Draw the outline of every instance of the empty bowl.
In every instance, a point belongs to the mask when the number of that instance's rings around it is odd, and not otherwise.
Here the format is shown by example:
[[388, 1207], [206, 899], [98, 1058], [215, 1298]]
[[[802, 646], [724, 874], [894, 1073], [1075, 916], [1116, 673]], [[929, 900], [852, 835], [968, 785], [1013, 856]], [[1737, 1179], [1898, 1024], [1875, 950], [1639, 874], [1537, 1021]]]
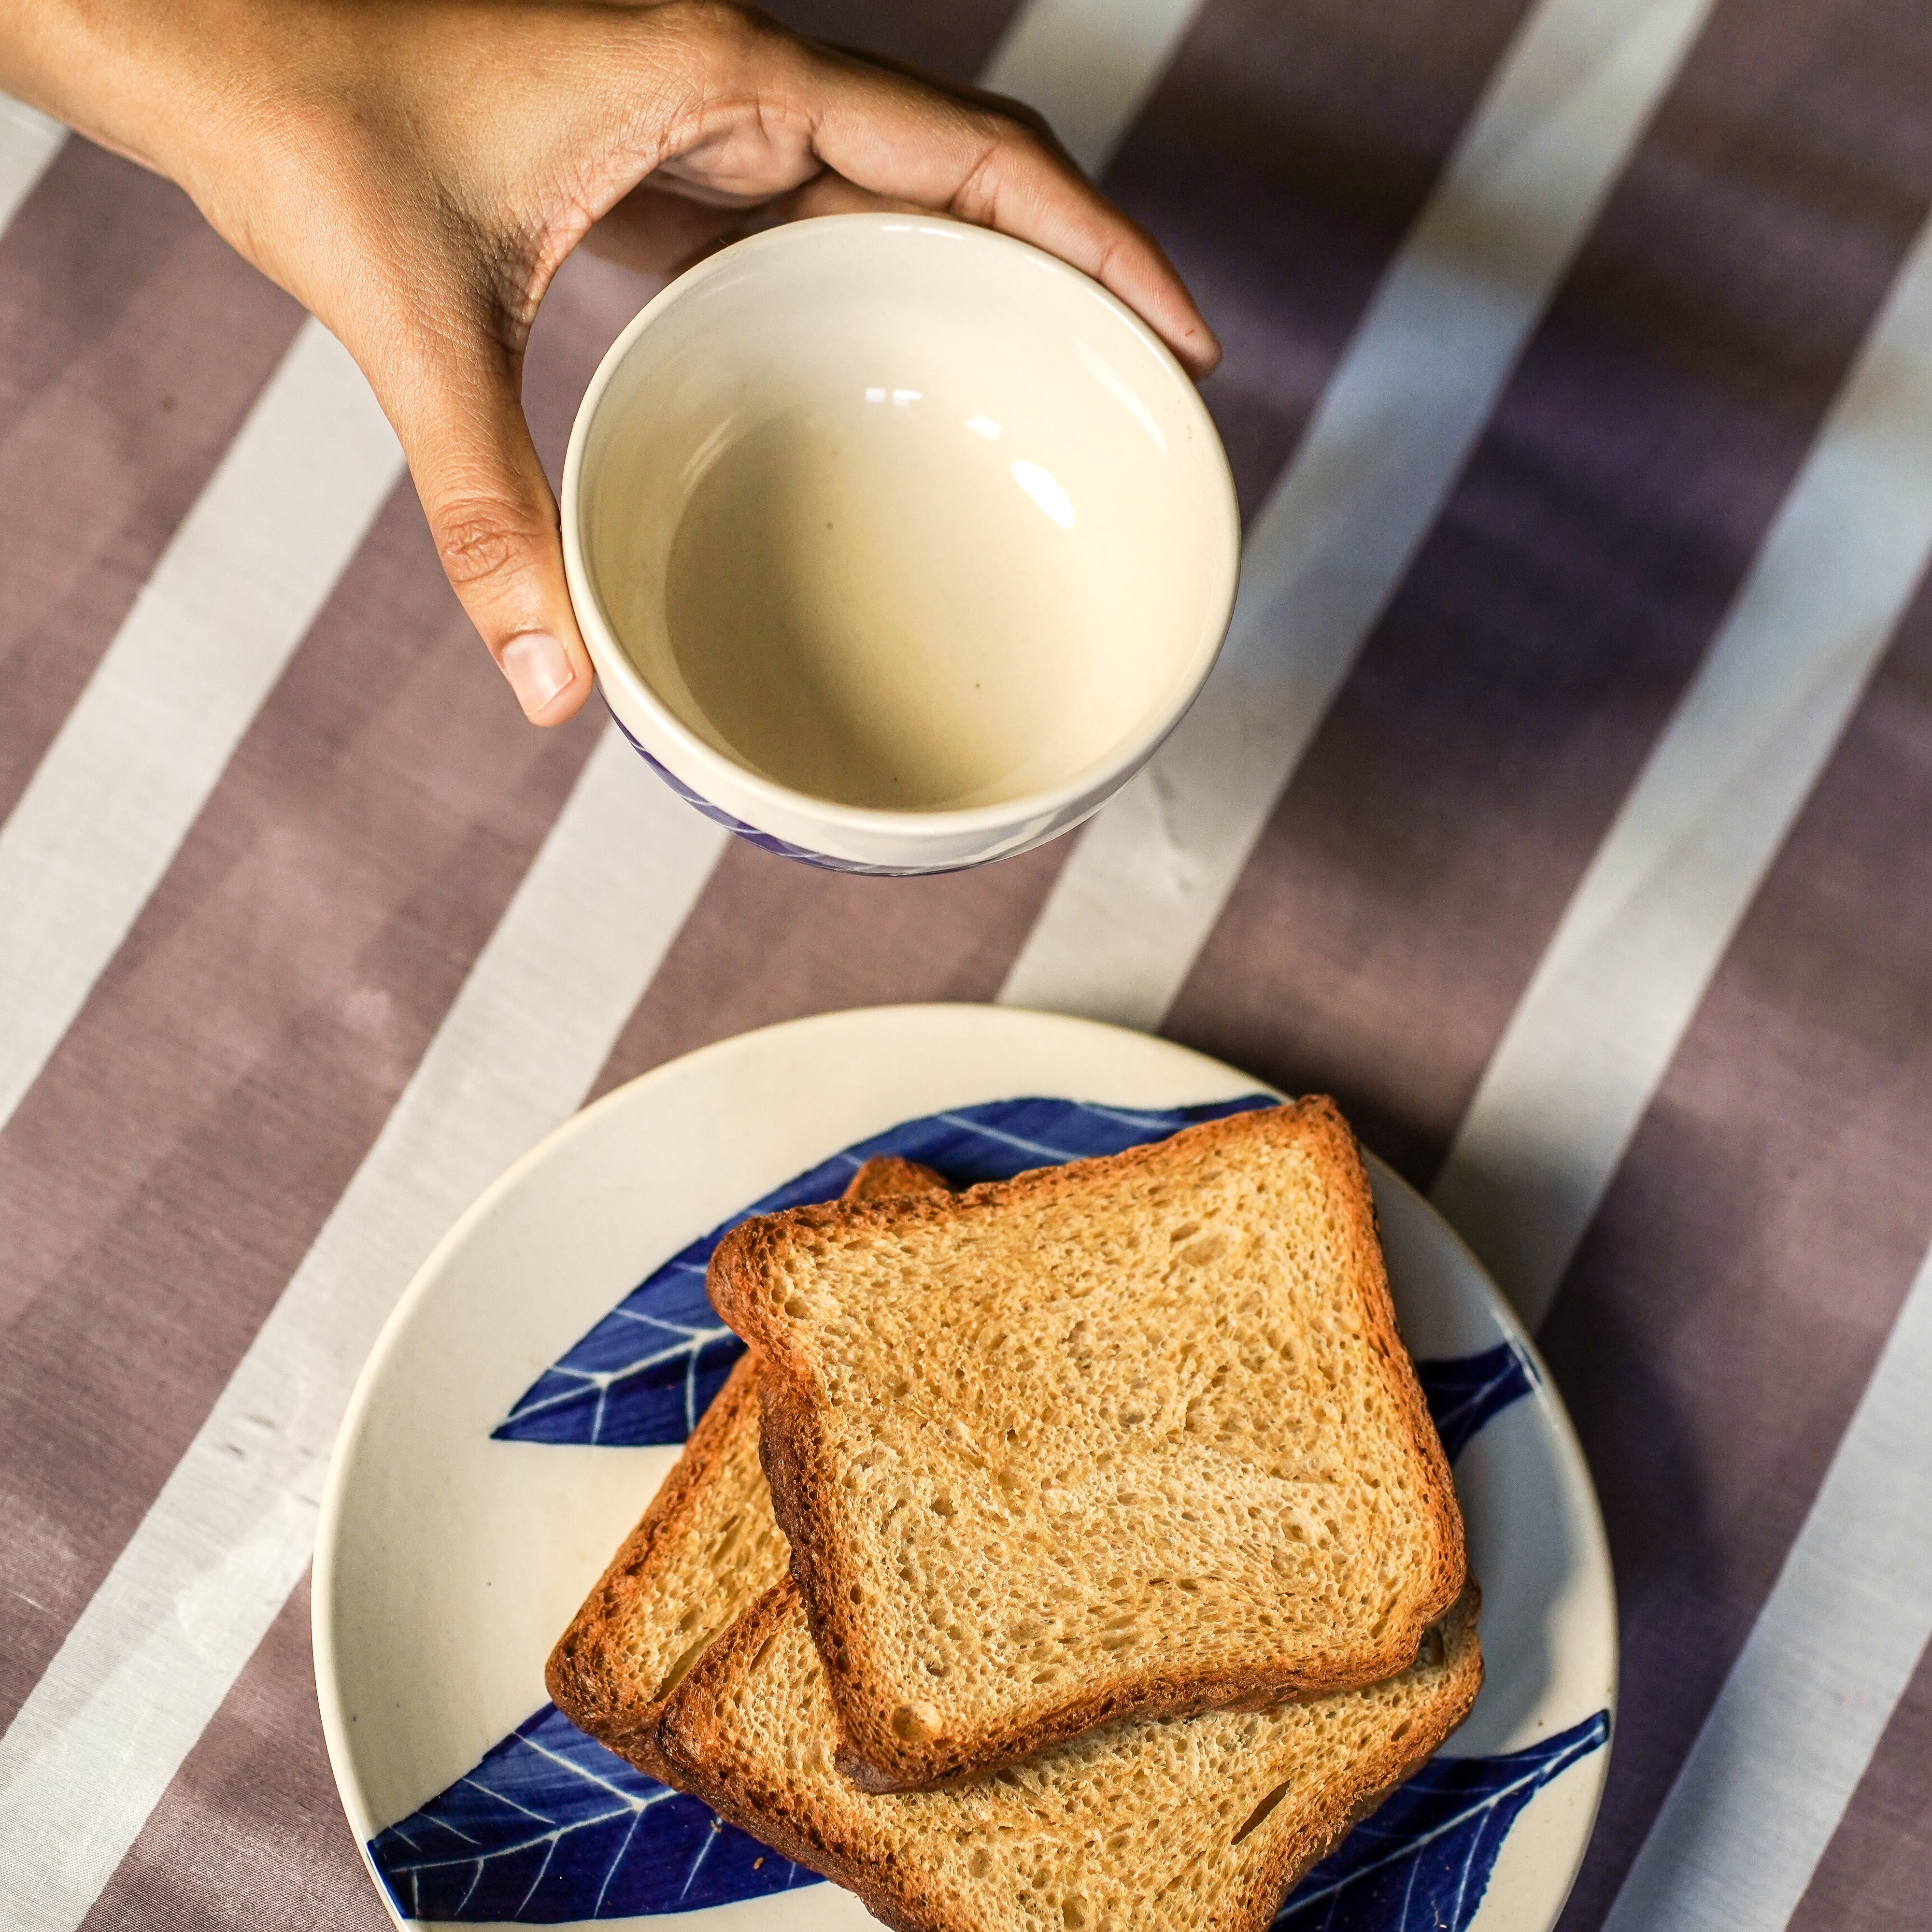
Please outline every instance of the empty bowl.
[[765, 232], [713, 256], [664, 290], [613, 344], [579, 409], [564, 471], [562, 523], [570, 592], [608, 705], [637, 748], [698, 809], [771, 849], [838, 869], [902, 874], [956, 868], [1024, 850], [1080, 822], [1128, 780], [1180, 718], [1208, 675], [1225, 634], [1238, 575], [1239, 516], [1224, 451], [1192, 383], [1148, 326], [1101, 286], [1051, 256], [992, 232], [934, 218], [861, 214], [813, 220]]

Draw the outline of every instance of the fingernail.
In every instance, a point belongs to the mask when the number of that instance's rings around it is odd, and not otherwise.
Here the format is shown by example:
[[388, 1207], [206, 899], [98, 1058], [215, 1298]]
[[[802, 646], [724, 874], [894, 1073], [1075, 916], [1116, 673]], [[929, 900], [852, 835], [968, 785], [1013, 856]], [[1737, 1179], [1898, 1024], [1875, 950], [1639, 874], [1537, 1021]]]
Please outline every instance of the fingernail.
[[514, 638], [502, 650], [500, 665], [526, 715], [535, 716], [572, 682], [574, 674], [566, 650], [560, 638], [547, 632], [533, 632]]

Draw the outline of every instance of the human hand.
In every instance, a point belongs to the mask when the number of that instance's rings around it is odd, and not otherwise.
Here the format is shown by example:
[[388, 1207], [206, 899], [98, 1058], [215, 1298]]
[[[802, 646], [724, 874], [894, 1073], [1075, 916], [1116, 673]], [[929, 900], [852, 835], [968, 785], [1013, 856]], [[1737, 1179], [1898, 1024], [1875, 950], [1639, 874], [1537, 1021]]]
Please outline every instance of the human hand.
[[536, 312], [559, 265], [585, 237], [636, 266], [668, 274], [748, 226], [862, 206], [911, 206], [999, 229], [1064, 256], [1138, 310], [1197, 376], [1214, 367], [1220, 347], [1157, 247], [1092, 187], [1025, 110], [809, 41], [730, 0], [623, 0], [608, 6], [530, 0], [0, 0], [0, 78], [105, 142], [177, 179], [231, 244], [315, 313], [355, 356], [399, 434], [449, 580], [531, 719], [548, 726], [576, 712], [593, 681], [566, 589], [556, 508], [520, 410], [521, 361]]

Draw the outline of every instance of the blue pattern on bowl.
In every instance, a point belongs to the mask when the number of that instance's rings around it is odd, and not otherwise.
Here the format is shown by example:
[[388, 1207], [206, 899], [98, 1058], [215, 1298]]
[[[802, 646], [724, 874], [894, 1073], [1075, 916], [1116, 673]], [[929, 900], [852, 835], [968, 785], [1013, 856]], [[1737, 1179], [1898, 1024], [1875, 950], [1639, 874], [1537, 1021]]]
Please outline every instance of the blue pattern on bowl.
[[638, 755], [669, 788], [700, 813], [752, 845], [782, 856], [824, 869], [878, 877], [922, 877], [969, 868], [980, 861], [971, 860], [948, 866], [922, 866], [892, 867], [838, 858], [788, 842], [742, 821], [690, 788], [651, 754], [611, 711], [611, 720]]

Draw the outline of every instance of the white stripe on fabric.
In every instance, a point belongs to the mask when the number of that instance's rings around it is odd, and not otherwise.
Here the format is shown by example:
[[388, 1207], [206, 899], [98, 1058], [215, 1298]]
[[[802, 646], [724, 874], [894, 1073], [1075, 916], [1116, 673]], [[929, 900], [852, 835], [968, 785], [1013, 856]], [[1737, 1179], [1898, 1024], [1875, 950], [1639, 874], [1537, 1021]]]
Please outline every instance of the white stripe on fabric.
[[1200, 700], [1151, 764], [1089, 828], [1065, 866], [1000, 994], [1000, 1000], [1151, 1028], [1160, 1023], [1194, 962], [1279, 796], [1360, 649], [1442, 506], [1528, 335], [1689, 48], [1712, 0], [1543, 0], [1527, 19], [1441, 180], [1378, 291], [1288, 467], [1254, 521], [1244, 551], [1242, 584], [1226, 651]]
[[1581, 881], [1485, 1072], [1434, 1192], [1434, 1202], [1483, 1258], [1529, 1326], [1538, 1324], [1749, 902], [1828, 757], [1932, 555], [1932, 226], [1916, 242], [1716, 638]]
[[674, 797], [613, 729], [603, 739], [378, 1138], [180, 1463], [0, 1743], [0, 1853], [11, 1932], [63, 1932], [80, 1924], [309, 1563], [325, 1464], [357, 1371], [397, 1295], [446, 1227], [508, 1162], [578, 1107], [707, 878], [727, 836]]
[[1780, 1932], [1794, 1912], [1932, 1634], [1932, 1269], [1927, 1256], [1779, 1577], [1673, 1786], [1606, 1922], [1605, 1932]]
[[1202, 0], [1034, 0], [1012, 18], [982, 74], [981, 86], [1032, 105], [1044, 116], [1074, 159], [1093, 177], [1102, 173], [1138, 112], [1166, 69], [1201, 7]]
[[0, 1126], [12, 1115], [122, 943], [201, 810], [231, 754], [404, 470], [400, 447], [359, 370], [334, 339], [313, 322], [305, 324], [168, 547], [0, 832]]
[[59, 124], [8, 95], [0, 94], [0, 231], [4, 230], [65, 142], [68, 130]]

